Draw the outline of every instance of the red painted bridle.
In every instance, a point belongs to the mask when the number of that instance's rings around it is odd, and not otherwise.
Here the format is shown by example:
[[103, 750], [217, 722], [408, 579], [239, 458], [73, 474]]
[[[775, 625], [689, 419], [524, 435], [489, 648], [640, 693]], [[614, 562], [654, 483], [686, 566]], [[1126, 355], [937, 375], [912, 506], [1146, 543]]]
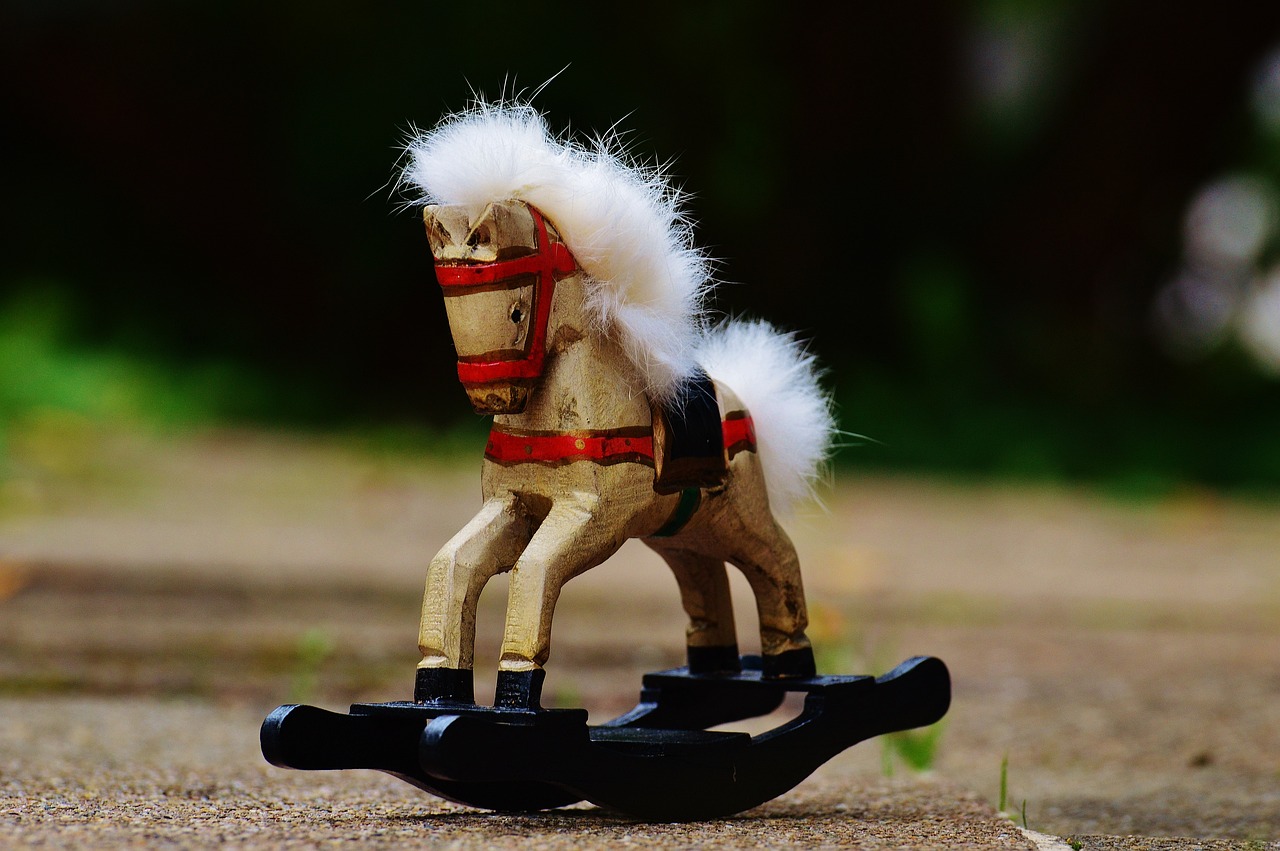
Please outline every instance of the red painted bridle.
[[452, 265], [436, 264], [436, 274], [440, 286], [447, 291], [454, 288], [515, 289], [527, 285], [522, 279], [532, 274], [537, 276], [534, 286], [534, 309], [532, 335], [525, 354], [517, 357], [486, 361], [476, 361], [459, 358], [457, 369], [459, 378], [465, 386], [524, 379], [534, 379], [541, 376], [546, 352], [546, 337], [556, 281], [580, 268], [564, 243], [550, 240], [544, 218], [533, 205], [527, 205], [536, 226], [538, 249], [536, 254], [509, 260], [467, 265]]
[[[567, 246], [550, 238], [545, 218], [535, 207], [526, 204], [535, 222], [537, 253], [509, 260], [470, 264], [436, 263], [436, 279], [447, 294], [464, 297], [467, 293], [517, 289], [527, 285], [528, 276], [535, 275], [532, 330], [526, 350], [518, 356], [488, 360], [458, 358], [457, 373], [464, 386], [536, 379], [542, 375], [546, 354], [548, 327], [556, 281], [580, 269]], [[653, 434], [650, 428], [567, 432], [532, 432], [495, 425], [491, 432], [484, 457], [502, 465], [532, 463], [553, 465], [584, 460], [602, 464], [632, 462], [654, 466]], [[722, 422], [723, 440], [729, 460], [740, 451], [757, 451], [752, 418], [736, 411]]]

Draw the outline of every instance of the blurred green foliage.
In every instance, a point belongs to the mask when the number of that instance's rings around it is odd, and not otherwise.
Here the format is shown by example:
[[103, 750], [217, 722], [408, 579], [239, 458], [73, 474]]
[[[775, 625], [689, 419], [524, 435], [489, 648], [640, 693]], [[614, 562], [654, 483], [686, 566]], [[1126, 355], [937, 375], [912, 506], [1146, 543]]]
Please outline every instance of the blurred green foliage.
[[[205, 6], [138, 0], [108, 5], [17, 0], [0, 32], [0, 141], [9, 169], [0, 226], [0, 427], [9, 434], [50, 411], [126, 425], [253, 421], [355, 432], [372, 445], [439, 448], [441, 434], [480, 429], [455, 383], [452, 348], [420, 226], [392, 190], [395, 159], [410, 125], [428, 126], [477, 92], [511, 95], [556, 77], [537, 97], [554, 127], [589, 134], [619, 125], [640, 158], [666, 161], [692, 196], [701, 242], [722, 260], [716, 307], [803, 330], [830, 371], [845, 429], [875, 439], [842, 451], [838, 462], [862, 468], [1097, 481], [1120, 495], [1149, 496], [1188, 486], [1280, 491], [1280, 383], [1227, 332], [1197, 350], [1172, 350], [1153, 326], [1153, 307], [1183, 261], [1186, 209], [1208, 183], [1237, 172], [1280, 188], [1280, 129], [1254, 101], [1267, 58], [1280, 42], [1280, 8], [1237, 1], [1176, 9], [1139, 0], [828, 5], [807, 8], [725, 0], [633, 7], [567, 2], [550, 14], [432, 4], [231, 1]], [[1274, 226], [1255, 273], [1276, 263], [1280, 229]]]
[[299, 637], [297, 644], [297, 656], [288, 698], [290, 702], [304, 702], [316, 699], [314, 697], [322, 668], [332, 655], [337, 646], [333, 637], [320, 627], [308, 630]]
[[55, 286], [28, 287], [0, 306], [0, 422], [11, 422], [47, 411], [58, 411], [99, 421], [127, 425], [189, 424], [263, 413], [271, 408], [267, 383], [228, 363], [213, 362], [189, 368], [161, 359], [144, 358], [117, 347], [78, 343], [71, 297]]

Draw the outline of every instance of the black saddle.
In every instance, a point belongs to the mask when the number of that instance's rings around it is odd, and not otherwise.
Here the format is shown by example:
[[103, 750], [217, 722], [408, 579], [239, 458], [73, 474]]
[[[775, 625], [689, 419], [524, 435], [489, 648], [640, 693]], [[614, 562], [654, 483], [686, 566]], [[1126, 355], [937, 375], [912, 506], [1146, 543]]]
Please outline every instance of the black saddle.
[[691, 488], [708, 488], [722, 484], [727, 473], [727, 465], [720, 408], [714, 383], [704, 370], [698, 369], [679, 389], [672, 402], [653, 406], [653, 430], [655, 469], [654, 491], [663, 494], [675, 493]]

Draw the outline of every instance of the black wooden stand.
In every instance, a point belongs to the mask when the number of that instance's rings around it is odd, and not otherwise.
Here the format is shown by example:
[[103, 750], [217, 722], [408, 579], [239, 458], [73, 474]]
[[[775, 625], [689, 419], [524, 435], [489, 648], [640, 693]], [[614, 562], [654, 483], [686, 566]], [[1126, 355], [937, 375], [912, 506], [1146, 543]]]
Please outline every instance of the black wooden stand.
[[[950, 703], [950, 675], [940, 659], [913, 657], [883, 676], [818, 676], [801, 679], [762, 679], [757, 658], [743, 656], [743, 671], [733, 674], [690, 674], [685, 667], [645, 675], [639, 705], [621, 717], [597, 726], [588, 726], [586, 710], [493, 708], [464, 704], [402, 702], [353, 705], [347, 716], [306, 705], [281, 705], [264, 720], [260, 736], [264, 755], [273, 765], [298, 769], [374, 769], [388, 772], [439, 797], [490, 810], [525, 811], [553, 808], [583, 800], [643, 819], [670, 821], [724, 817], [764, 803], [794, 787], [828, 759], [856, 743], [881, 734], [929, 725], [941, 719]], [[714, 726], [768, 714], [781, 704], [787, 692], [806, 693], [801, 715], [761, 735], [707, 730]]]

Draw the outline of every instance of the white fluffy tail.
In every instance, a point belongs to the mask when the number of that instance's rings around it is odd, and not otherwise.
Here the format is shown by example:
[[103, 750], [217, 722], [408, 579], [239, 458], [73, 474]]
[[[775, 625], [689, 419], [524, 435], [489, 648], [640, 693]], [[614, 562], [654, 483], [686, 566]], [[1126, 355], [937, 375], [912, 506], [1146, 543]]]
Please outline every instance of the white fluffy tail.
[[753, 418], [758, 449], [772, 509], [776, 513], [787, 513], [797, 502], [812, 495], [814, 485], [832, 449], [836, 432], [831, 399], [821, 388], [816, 360], [793, 334], [781, 332], [765, 321], [729, 321], [709, 331], [700, 343], [695, 358], [711, 377], [729, 387], [739, 396]]

